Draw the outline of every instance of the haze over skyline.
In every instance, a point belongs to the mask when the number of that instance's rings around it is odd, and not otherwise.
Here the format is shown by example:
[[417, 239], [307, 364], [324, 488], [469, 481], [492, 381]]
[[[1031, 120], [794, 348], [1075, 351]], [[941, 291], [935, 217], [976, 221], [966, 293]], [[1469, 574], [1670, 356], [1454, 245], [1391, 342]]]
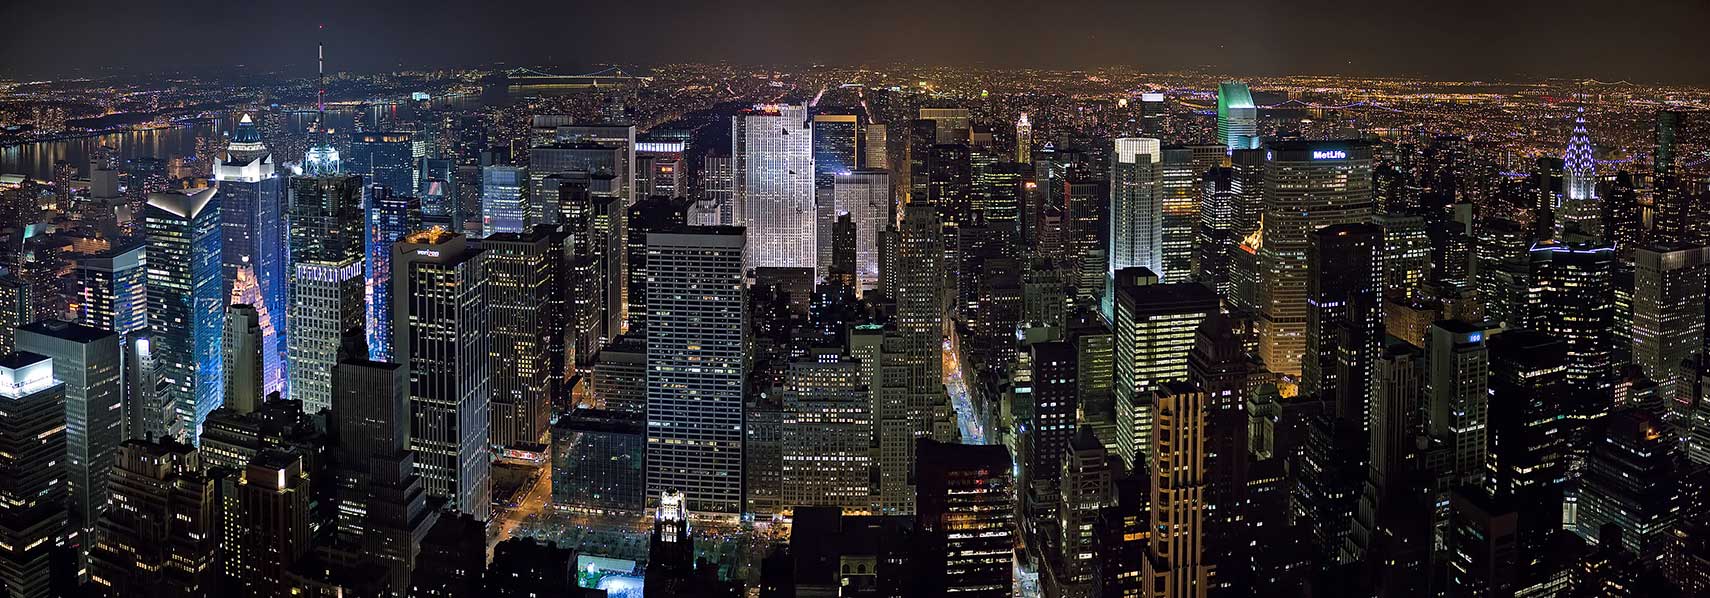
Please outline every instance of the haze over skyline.
[[335, 70], [371, 71], [418, 66], [471, 66], [501, 62], [517, 64], [656, 64], [682, 62], [981, 65], [995, 67], [1087, 68], [1121, 66], [1161, 71], [1197, 68], [1248, 75], [1313, 74], [1417, 76], [1434, 79], [1524, 80], [1557, 77], [1710, 85], [1710, 71], [1696, 61], [1710, 50], [1710, 38], [1696, 31], [1710, 21], [1710, 3], [1681, 0], [1611, 4], [1586, 0], [1422, 3], [1386, 0], [1305, 10], [1298, 4], [1258, 0], [1133, 2], [1110, 0], [1068, 0], [1043, 4], [1015, 0], [914, 2], [880, 0], [857, 5], [819, 0], [736, 8], [710, 3], [674, 1], [623, 3], [517, 1], [489, 4], [437, 0], [366, 2], [231, 3], [200, 0], [170, 4], [94, 0], [71, 12], [51, 3], [13, 2], [0, 8], [0, 19], [21, 25], [0, 41], [0, 75], [45, 78], [102, 75], [114, 67], [134, 72], [237, 67], [258, 72], [311, 73], [313, 38], [325, 37]]

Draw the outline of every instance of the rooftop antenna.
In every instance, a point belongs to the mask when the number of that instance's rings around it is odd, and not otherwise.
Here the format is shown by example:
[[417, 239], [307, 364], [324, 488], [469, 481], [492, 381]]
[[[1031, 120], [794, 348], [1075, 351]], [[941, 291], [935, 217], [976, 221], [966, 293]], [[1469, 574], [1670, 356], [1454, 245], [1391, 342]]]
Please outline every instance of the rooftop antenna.
[[[317, 126], [324, 138], [326, 132], [325, 121], [325, 89], [324, 66], [324, 41], [317, 41], [317, 69], [318, 73], [317, 92]], [[318, 26], [318, 30], [324, 31], [324, 24]]]

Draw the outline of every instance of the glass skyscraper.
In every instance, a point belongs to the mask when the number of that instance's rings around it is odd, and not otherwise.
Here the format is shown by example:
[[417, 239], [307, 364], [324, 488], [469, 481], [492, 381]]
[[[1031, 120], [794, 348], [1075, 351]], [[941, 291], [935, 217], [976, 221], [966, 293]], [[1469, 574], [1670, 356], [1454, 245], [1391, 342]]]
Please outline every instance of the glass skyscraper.
[[1261, 145], [1257, 127], [1257, 109], [1252, 99], [1250, 91], [1246, 83], [1238, 82], [1224, 82], [1219, 85], [1217, 121], [1218, 129], [1218, 141], [1231, 152], [1244, 149], [1257, 149]]
[[365, 263], [366, 331], [368, 343], [369, 360], [391, 362], [392, 350], [391, 323], [391, 274], [390, 261], [392, 245], [406, 235], [422, 227], [421, 201], [417, 197], [396, 193], [383, 185], [370, 185], [366, 222], [365, 249], [367, 258]]
[[204, 418], [221, 404], [223, 391], [222, 352], [225, 296], [221, 293], [220, 204], [215, 187], [150, 193], [144, 215], [148, 250], [153, 267], [148, 268], [147, 288], [152, 346], [164, 400], [174, 408], [176, 435], [182, 440], [195, 442]]
[[529, 200], [525, 193], [527, 178], [526, 169], [511, 166], [493, 165], [482, 168], [482, 236], [503, 233], [522, 233], [531, 222]]
[[288, 198], [285, 177], [281, 177], [256, 125], [245, 115], [237, 126], [225, 156], [215, 161], [213, 173], [220, 195], [222, 297], [230, 297], [240, 268], [248, 267], [255, 276], [269, 326], [277, 333], [263, 350], [270, 355], [264, 362], [271, 364], [265, 377], [270, 380], [283, 380], [286, 348], [285, 321], [287, 298], [286, 205]]
[[343, 155], [342, 166], [344, 173], [362, 176], [366, 185], [381, 185], [398, 195], [410, 195], [416, 186], [417, 175], [411, 134], [406, 132], [370, 132], [356, 134], [351, 138], [348, 149]]

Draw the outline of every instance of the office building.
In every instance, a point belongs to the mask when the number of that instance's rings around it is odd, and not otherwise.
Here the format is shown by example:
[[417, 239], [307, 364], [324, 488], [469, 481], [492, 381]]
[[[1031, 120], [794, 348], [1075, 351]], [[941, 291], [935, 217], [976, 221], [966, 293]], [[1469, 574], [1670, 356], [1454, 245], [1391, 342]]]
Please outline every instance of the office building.
[[1532, 311], [1529, 327], [1566, 340], [1569, 359], [1569, 380], [1575, 384], [1608, 387], [1613, 376], [1613, 344], [1611, 330], [1614, 326], [1613, 267], [1615, 256], [1613, 247], [1599, 243], [1569, 243], [1546, 241], [1534, 245], [1530, 252], [1530, 290], [1526, 301]]
[[439, 229], [410, 234], [395, 244], [392, 254], [394, 357], [411, 371], [410, 389], [411, 413], [410, 449], [416, 451], [416, 470], [425, 480], [429, 496], [447, 499], [447, 506], [486, 521], [490, 514], [491, 484], [489, 441], [490, 345], [493, 341], [486, 301], [485, 257], [480, 250], [470, 247], [466, 237]]
[[1115, 365], [1113, 385], [1117, 420], [1117, 453], [1129, 470], [1136, 471], [1146, 463], [1155, 416], [1148, 396], [1166, 382], [1186, 381], [1188, 377], [1188, 357], [1194, 345], [1194, 335], [1202, 320], [1218, 310], [1218, 299], [1209, 289], [1196, 283], [1158, 284], [1155, 277], [1142, 269], [1126, 269], [1116, 272], [1116, 304], [1113, 328]]
[[287, 396], [312, 414], [331, 406], [331, 368], [336, 365], [344, 331], [363, 327], [365, 306], [364, 254], [364, 190], [361, 177], [340, 175], [335, 172], [317, 176], [292, 177], [289, 216], [290, 281], [287, 326]]
[[1196, 277], [1210, 286], [1222, 297], [1231, 297], [1234, 292], [1234, 280], [1232, 276], [1234, 254], [1241, 239], [1235, 237], [1236, 199], [1233, 169], [1219, 166], [1208, 171], [1201, 177], [1199, 193], [1199, 218], [1196, 235]]
[[288, 576], [294, 565], [309, 555], [311, 547], [311, 482], [305, 470], [303, 457], [290, 451], [264, 451], [256, 456], [245, 468], [236, 489], [235, 522], [243, 531], [235, 543], [240, 552], [225, 555], [233, 561], [227, 565], [238, 572], [234, 581], [241, 590], [241, 595], [262, 598], [288, 598], [294, 594]]
[[839, 507], [849, 513], [865, 513], [872, 509], [870, 445], [874, 436], [868, 381], [862, 374], [862, 363], [833, 351], [813, 352], [790, 363], [786, 377], [781, 433], [782, 465], [781, 501], [785, 509], [816, 506]]
[[490, 165], [482, 168], [481, 202], [482, 236], [500, 233], [522, 233], [533, 221], [530, 216], [530, 199], [526, 193], [527, 170], [520, 167], [504, 165]]
[[1189, 598], [1205, 596], [1212, 568], [1205, 561], [1204, 525], [1206, 518], [1205, 449], [1207, 414], [1205, 392], [1185, 382], [1169, 382], [1151, 391], [1152, 411], [1156, 416], [1155, 430], [1147, 453], [1151, 458], [1146, 468], [1150, 473], [1150, 535], [1146, 557], [1142, 565], [1142, 583], [1152, 589], [1150, 596], [1165, 598]]
[[1482, 328], [1461, 321], [1445, 320], [1434, 323], [1428, 331], [1424, 356], [1425, 432], [1447, 452], [1437, 476], [1448, 481], [1448, 487], [1482, 484], [1485, 476], [1488, 445], [1489, 359]]
[[745, 226], [754, 242], [746, 254], [749, 261], [744, 267], [815, 267], [817, 260], [812, 129], [806, 106], [793, 104], [759, 104], [732, 117], [733, 188], [735, 204], [739, 207], [738, 224]]
[[885, 170], [861, 169], [834, 175], [833, 188], [835, 211], [838, 215], [847, 214], [853, 223], [855, 230], [855, 289], [859, 295], [877, 289], [879, 281], [879, 235], [891, 221], [894, 208], [890, 174]]
[[1371, 222], [1373, 209], [1371, 147], [1359, 141], [1280, 142], [1267, 150], [1263, 173], [1264, 203], [1263, 224], [1256, 253], [1260, 276], [1257, 291], [1259, 317], [1259, 355], [1269, 369], [1280, 374], [1299, 375], [1305, 346], [1307, 257], [1312, 232], [1325, 226]]
[[1013, 552], [1015, 548], [1014, 491], [1009, 452], [1003, 446], [991, 445], [944, 444], [927, 438], [919, 439], [916, 510], [916, 531], [920, 536], [916, 567], [929, 594], [995, 598], [1012, 595]]
[[1032, 163], [1032, 123], [1027, 113], [1022, 111], [1015, 124], [1015, 148], [1014, 159], [1016, 163], [1028, 164]]
[[1064, 458], [1076, 434], [1079, 409], [1080, 370], [1076, 345], [1063, 341], [1049, 341], [1031, 344], [1028, 363], [1031, 375], [1032, 417], [1023, 441], [1023, 480], [1030, 485], [1038, 481], [1057, 481]]
[[1160, 143], [1157, 139], [1135, 138], [1119, 138], [1114, 141], [1115, 150], [1110, 173], [1110, 231], [1109, 271], [1113, 273], [1123, 268], [1144, 267], [1156, 273], [1163, 270], [1162, 203], [1159, 186], [1162, 175], [1163, 156]]
[[646, 198], [628, 207], [628, 227], [625, 250], [627, 254], [627, 287], [628, 325], [632, 329], [645, 324], [647, 312], [647, 292], [649, 265], [646, 240], [649, 233], [674, 231], [688, 224], [684, 202], [663, 198]]
[[559, 276], [565, 262], [554, 249], [553, 234], [545, 227], [535, 226], [526, 234], [501, 233], [483, 239], [487, 296], [485, 300], [490, 319], [492, 372], [490, 424], [492, 428], [491, 441], [494, 446], [504, 447], [542, 443], [550, 422], [552, 396], [563, 374], [552, 370], [551, 342], [555, 329], [562, 335], [555, 296], [561, 295]]
[[226, 326], [222, 345], [224, 389], [224, 406], [246, 413], [254, 411], [266, 395], [261, 377], [263, 372], [262, 361], [264, 338], [259, 313], [253, 306], [246, 304], [231, 304], [226, 309]]
[[1676, 453], [1658, 418], [1642, 410], [1628, 409], [1609, 415], [1603, 434], [1591, 436], [1596, 439], [1588, 456], [1580, 486], [1577, 523], [1574, 531], [1584, 538], [1597, 538], [1601, 527], [1610, 524], [1620, 527], [1622, 546], [1646, 562], [1660, 559], [1670, 538], [1670, 529], [1679, 518], [1682, 498], [1681, 477]]
[[368, 190], [368, 200], [364, 240], [365, 260], [364, 284], [365, 306], [364, 328], [371, 359], [382, 361], [392, 361], [390, 260], [392, 245], [409, 233], [423, 228], [421, 202], [417, 197], [383, 186], [371, 185]]
[[414, 150], [413, 134], [408, 132], [360, 132], [352, 135], [346, 151], [342, 153], [341, 165], [344, 173], [363, 177], [365, 185], [378, 185], [384, 187], [396, 196], [414, 196], [416, 189], [418, 157]]
[[1205, 171], [1194, 157], [1193, 150], [1186, 147], [1170, 147], [1162, 150], [1158, 166], [1156, 197], [1161, 212], [1159, 232], [1161, 269], [1156, 270], [1162, 282], [1169, 283], [1191, 281], [1196, 272], [1195, 263], [1197, 245], [1195, 237], [1195, 228], [1199, 219], [1200, 200], [1202, 192], [1201, 181]]
[[734, 517], [743, 509], [743, 387], [746, 377], [744, 350], [748, 331], [742, 274], [746, 250], [742, 227], [700, 227], [678, 232], [657, 232], [647, 235], [649, 264], [648, 315], [646, 328], [647, 496], [652, 497], [668, 491], [685, 493], [691, 510]]
[[1217, 125], [1218, 141], [1230, 152], [1246, 149], [1259, 149], [1261, 140], [1257, 126], [1258, 112], [1246, 83], [1238, 82], [1225, 82], [1218, 85]]
[[[268, 320], [262, 323], [272, 330], [283, 333], [286, 328], [288, 266], [286, 248], [287, 231], [285, 215], [289, 198], [286, 177], [280, 174], [256, 124], [245, 114], [239, 121], [223, 158], [216, 159], [211, 173], [217, 185], [220, 208], [222, 297], [230, 296], [236, 284], [239, 269], [248, 267], [258, 287]], [[266, 351], [267, 379], [283, 381], [286, 345], [282, 334], [271, 339]], [[112, 256], [114, 267], [122, 267], [134, 256], [122, 254]], [[109, 328], [128, 338], [128, 330]], [[133, 259], [143, 261], [139, 252]]]
[[77, 259], [74, 269], [78, 307], [77, 323], [92, 327], [115, 332], [127, 339], [138, 333], [145, 333], [148, 326], [148, 302], [146, 282], [146, 244], [117, 245], [110, 250]]
[[124, 438], [121, 417], [122, 408], [121, 357], [118, 335], [109, 331], [57, 320], [43, 320], [20, 328], [16, 335], [17, 350], [47, 357], [52, 360], [53, 379], [64, 385], [66, 454], [64, 465], [73, 529], [82, 531], [85, 538], [109, 507], [108, 472], [113, 468], [114, 456]]
[[834, 184], [838, 175], [854, 171], [858, 166], [859, 117], [855, 114], [814, 113], [812, 117], [812, 155], [813, 163], [817, 262], [822, 273], [829, 266], [831, 255], [831, 229], [837, 215]]
[[1375, 224], [1344, 224], [1325, 227], [1315, 231], [1308, 252], [1306, 351], [1303, 361], [1300, 391], [1334, 403], [1339, 416], [1359, 423], [1362, 431], [1370, 428], [1370, 405], [1375, 396], [1375, 381], [1371, 373], [1386, 334], [1384, 324], [1384, 231]]
[[34, 353], [13, 353], [0, 357], [0, 431], [0, 519], [0, 582], [16, 598], [48, 598], [53, 593], [51, 574], [58, 551], [66, 545], [69, 526], [67, 508], [67, 469], [56, 466], [68, 456], [65, 384], [55, 379], [52, 358]]
[[147, 278], [151, 345], [165, 401], [173, 407], [178, 439], [194, 441], [206, 416], [221, 404], [223, 390], [221, 348], [224, 315], [220, 281], [220, 204], [215, 188], [150, 194], [145, 212], [145, 226], [150, 259]]
[[1097, 557], [1104, 548], [1098, 534], [1099, 518], [1106, 508], [1114, 505], [1113, 478], [1107, 451], [1089, 427], [1082, 426], [1073, 436], [1062, 454], [1058, 475], [1058, 512], [1057, 523], [1059, 551], [1053, 576], [1066, 595], [1093, 596], [1098, 583], [1099, 562]]
[[559, 417], [551, 426], [552, 503], [554, 507], [577, 512], [631, 514], [640, 513], [645, 506], [645, 418], [641, 413], [606, 409], [579, 409]]
[[1710, 250], [1696, 245], [1654, 245], [1636, 248], [1631, 252], [1635, 266], [1632, 307], [1631, 348], [1632, 361], [1640, 365], [1646, 375], [1657, 383], [1659, 393], [1665, 397], [1675, 397], [1682, 384], [1690, 384], [1694, 381], [1680, 379], [1679, 365], [1704, 346], [1706, 273], [1710, 270]]
[[401, 364], [372, 361], [355, 347], [334, 369], [332, 417], [330, 423], [339, 442], [332, 452], [338, 465], [330, 471], [337, 501], [336, 527], [339, 538], [362, 549], [362, 563], [384, 570], [390, 588], [406, 588], [423, 539], [439, 518], [439, 511], [430, 507], [423, 477], [416, 472], [416, 453], [409, 448], [411, 419], [409, 371]]
[[212, 596], [220, 589], [220, 508], [215, 480], [204, 475], [197, 448], [163, 438], [160, 442], [127, 440], [115, 450], [111, 472], [111, 485], [114, 507], [100, 522], [91, 544], [88, 591], [103, 598], [123, 598], [137, 596]]
[[1563, 203], [1557, 208], [1556, 223], [1557, 231], [1572, 231], [1595, 236], [1601, 236], [1602, 211], [1597, 194], [1598, 181], [1592, 143], [1587, 130], [1584, 115], [1584, 108], [1580, 107], [1575, 117], [1574, 125], [1563, 159]]
[[646, 350], [641, 328], [632, 328], [632, 332], [620, 336], [601, 350], [596, 360], [590, 382], [590, 390], [595, 400], [603, 409], [641, 414], [646, 410]]

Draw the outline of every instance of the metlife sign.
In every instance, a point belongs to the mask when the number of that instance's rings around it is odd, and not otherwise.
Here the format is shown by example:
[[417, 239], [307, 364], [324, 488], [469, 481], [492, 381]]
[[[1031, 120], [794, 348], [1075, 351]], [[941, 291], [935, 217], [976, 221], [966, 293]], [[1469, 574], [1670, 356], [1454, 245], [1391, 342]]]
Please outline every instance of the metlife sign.
[[1345, 150], [1312, 150], [1312, 160], [1342, 160], [1348, 158]]

